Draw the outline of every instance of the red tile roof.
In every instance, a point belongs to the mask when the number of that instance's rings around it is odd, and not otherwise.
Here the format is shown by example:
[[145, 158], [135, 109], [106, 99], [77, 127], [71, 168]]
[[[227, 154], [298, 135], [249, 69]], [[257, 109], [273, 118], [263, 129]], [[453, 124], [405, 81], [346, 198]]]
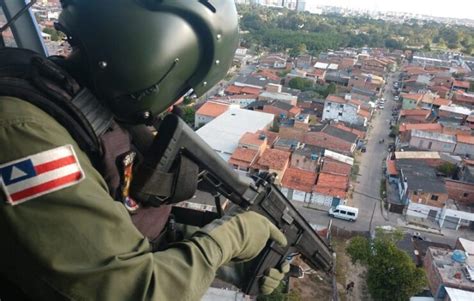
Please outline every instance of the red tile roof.
[[468, 81], [461, 81], [455, 80], [453, 84], [454, 87], [458, 87], [468, 89], [470, 88], [470, 82]]
[[457, 142], [460, 143], [469, 144], [473, 144], [474, 146], [474, 136], [466, 135], [457, 135]]
[[257, 150], [241, 148], [237, 148], [232, 155], [228, 162], [229, 164], [233, 164], [244, 167], [249, 167], [251, 163], [253, 163], [258, 154]]
[[279, 138], [279, 134], [275, 132], [267, 131], [269, 130], [265, 130], [263, 131], [259, 131], [256, 133], [260, 134], [262, 133], [266, 135], [267, 141], [268, 146], [272, 146], [277, 139]]
[[233, 85], [231, 85], [226, 88], [225, 92], [229, 94], [240, 94], [242, 89], [242, 87], [240, 87]]
[[230, 105], [209, 101], [202, 105], [196, 113], [196, 114], [201, 115], [212, 117], [217, 117], [219, 116], [228, 110], [229, 106]]
[[251, 145], [258, 147], [259, 147], [266, 142], [262, 139], [260, 139], [260, 134], [258, 133], [253, 133], [247, 132], [240, 138], [239, 142], [240, 144]]
[[356, 134], [360, 139], [364, 138], [366, 133], [363, 131], [362, 131], [348, 127], [342, 123], [341, 122], [337, 122], [337, 123], [332, 124], [332, 126], [336, 127], [342, 130]]
[[353, 104], [357, 106], [360, 106], [364, 104], [364, 102], [360, 100], [356, 99], [352, 99], [347, 103]]
[[287, 169], [284, 175], [281, 183], [283, 187], [310, 193], [312, 191], [316, 181], [317, 175], [316, 173], [292, 167]]
[[258, 166], [256, 166], [262, 168], [260, 167], [276, 170], [283, 170], [288, 163], [290, 158], [291, 153], [286, 151], [275, 149], [266, 149], [257, 162]]
[[349, 175], [351, 171], [351, 165], [343, 163], [327, 158], [325, 158], [323, 164], [321, 171], [322, 172], [344, 175]]
[[415, 109], [413, 110], [401, 110], [400, 115], [401, 116], [421, 116], [426, 117], [430, 112], [430, 110], [419, 109]]
[[401, 95], [405, 100], [405, 98], [408, 99], [418, 101], [422, 100], [422, 99], [424, 95], [425, 94], [415, 93], [417, 94], [413, 93], [402, 93]]
[[328, 95], [326, 99], [328, 101], [344, 104], [347, 102], [345, 99], [339, 96], [335, 95]]
[[261, 90], [260, 88], [250, 87], [249, 87], [246, 86], [241, 89], [241, 93], [246, 94], [254, 95], [258, 96], [260, 94]]
[[321, 194], [335, 197], [344, 198], [346, 197], [347, 190], [348, 188], [349, 180], [348, 176], [337, 175], [328, 173], [320, 173], [317, 183], [313, 191]]
[[435, 123], [426, 123], [410, 124], [402, 123], [399, 128], [400, 132], [402, 132], [414, 130], [422, 130], [427, 131], [442, 132], [443, 128], [441, 124]]
[[446, 99], [442, 98], [437, 98], [433, 100], [433, 104], [438, 106], [445, 105], [449, 105], [451, 104], [451, 100]]
[[389, 175], [394, 176], [398, 175], [398, 171], [396, 167], [396, 163], [395, 160], [388, 160], [386, 161], [387, 165], [387, 171]]
[[365, 118], [370, 118], [370, 112], [366, 110], [361, 109], [358, 111], [358, 115], [359, 115]]

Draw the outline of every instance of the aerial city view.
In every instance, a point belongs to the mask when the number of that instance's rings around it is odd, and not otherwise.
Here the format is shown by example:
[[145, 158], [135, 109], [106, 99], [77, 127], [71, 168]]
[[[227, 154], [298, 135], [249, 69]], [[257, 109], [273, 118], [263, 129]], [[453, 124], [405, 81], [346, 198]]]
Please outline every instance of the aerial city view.
[[[192, 128], [197, 135], [169, 138], [182, 143], [177, 152], [189, 155], [199, 166], [201, 179], [187, 199], [173, 205], [183, 210], [213, 214], [220, 217], [236, 203], [245, 208], [241, 203], [247, 195], [231, 185], [244, 176], [268, 182], [266, 198], [255, 211], [266, 216], [285, 234], [289, 249], [271, 247], [292, 265], [287, 278], [282, 264], [270, 294], [255, 293], [254, 287], [217, 277], [200, 300], [221, 300], [308, 301], [313, 300], [474, 301], [474, 2], [463, 0], [447, 2], [402, 0], [387, 4], [380, 1], [266, 0], [234, 0], [238, 17], [238, 44], [229, 70], [201, 95], [189, 92], [169, 110], [180, 116], [185, 129]], [[74, 51], [58, 24], [62, 10], [75, 1], [40, 0], [30, 8], [49, 55], [69, 56]], [[142, 205], [128, 198], [131, 175], [121, 186], [132, 220], [140, 214], [133, 211]], [[21, 157], [0, 157], [0, 181], [3, 175], [5, 194], [10, 198], [8, 180], [1, 168]], [[2, 31], [5, 45], [16, 47], [17, 41], [13, 30]], [[217, 0], [197, 1], [214, 12], [220, 8]], [[236, 179], [220, 179], [219, 172], [221, 162]], [[130, 62], [141, 61], [139, 51], [127, 58]], [[208, 158], [201, 151], [201, 140], [206, 144], [203, 149], [212, 151]], [[241, 272], [247, 275], [258, 272], [249, 266]], [[291, 238], [292, 227], [305, 234]], [[166, 116], [160, 120], [162, 132], [169, 120]], [[123, 169], [132, 171], [134, 156], [130, 164], [124, 163]], [[96, 300], [109, 300], [109, 296], [98, 294]], [[292, 225], [287, 228], [280, 225], [279, 218]], [[157, 142], [164, 136], [157, 125]], [[200, 187], [206, 179], [213, 189]], [[107, 61], [100, 61], [100, 69], [108, 68]], [[138, 98], [155, 92], [151, 87]], [[132, 23], [137, 21], [123, 19], [118, 22]], [[178, 58], [165, 77], [178, 63]], [[166, 152], [158, 147], [155, 153]], [[1, 17], [2, 24], [10, 18]]]

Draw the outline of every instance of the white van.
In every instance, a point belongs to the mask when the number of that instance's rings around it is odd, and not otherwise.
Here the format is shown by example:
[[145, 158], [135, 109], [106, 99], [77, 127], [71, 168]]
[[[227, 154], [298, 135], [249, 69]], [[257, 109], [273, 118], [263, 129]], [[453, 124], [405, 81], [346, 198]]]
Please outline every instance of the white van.
[[330, 208], [328, 214], [329, 212], [329, 216], [337, 218], [351, 221], [355, 221], [357, 219], [358, 215], [358, 208], [346, 206], [344, 205], [338, 205], [338, 206]]

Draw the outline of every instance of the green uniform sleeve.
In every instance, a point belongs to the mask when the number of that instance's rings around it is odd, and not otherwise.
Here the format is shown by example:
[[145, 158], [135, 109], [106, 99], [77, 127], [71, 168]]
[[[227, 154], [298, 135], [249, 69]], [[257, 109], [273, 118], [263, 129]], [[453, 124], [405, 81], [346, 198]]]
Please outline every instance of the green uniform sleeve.
[[33, 300], [199, 300], [208, 288], [222, 259], [222, 252], [212, 239], [200, 238], [199, 243], [193, 240], [182, 242], [163, 252], [152, 253], [149, 243], [134, 226], [125, 208], [109, 196], [104, 181], [65, 129], [48, 115], [31, 104], [14, 98], [0, 97], [0, 165], [61, 146], [71, 144], [74, 148], [86, 178], [76, 185], [12, 206], [6, 203], [5, 196], [0, 188], [0, 236], [3, 241], [0, 250], [0, 270], [3, 276], [17, 283]]

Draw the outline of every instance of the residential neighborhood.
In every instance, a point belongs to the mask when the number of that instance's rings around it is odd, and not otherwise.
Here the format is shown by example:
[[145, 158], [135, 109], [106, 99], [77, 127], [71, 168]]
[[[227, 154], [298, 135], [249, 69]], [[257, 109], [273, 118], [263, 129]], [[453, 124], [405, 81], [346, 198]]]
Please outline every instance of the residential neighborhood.
[[[349, 251], [352, 242], [362, 237], [368, 241], [368, 255], [376, 256], [378, 239], [395, 244], [397, 250], [405, 252], [411, 264], [423, 271], [421, 290], [410, 295], [410, 301], [474, 301], [474, 59], [473, 55], [474, 39], [467, 30], [450, 42], [451, 26], [474, 25], [474, 21], [433, 17], [397, 12], [360, 11], [324, 6], [305, 0], [236, 0], [248, 15], [240, 14], [240, 42], [227, 75], [203, 95], [195, 95], [192, 89], [165, 113], [176, 112], [238, 175], [256, 178], [263, 173], [274, 174], [274, 184], [308, 222], [321, 239], [334, 252], [335, 270], [327, 273], [314, 270], [297, 259], [302, 275], [284, 280], [286, 293], [296, 289], [303, 297], [293, 300], [392, 300], [390, 296], [371, 298], [367, 281], [371, 262], [356, 261]], [[63, 35], [54, 29], [63, 1], [41, 1], [33, 7], [46, 47], [51, 55], [68, 55], [71, 51]], [[176, 205], [201, 211], [225, 212], [230, 201], [221, 199], [223, 209], [216, 205], [220, 196], [198, 190], [193, 197]], [[254, 300], [232, 285], [216, 281], [202, 300]], [[419, 45], [409, 46], [418, 30], [405, 35], [404, 26], [427, 30], [433, 20], [442, 20], [439, 36], [415, 39]], [[342, 47], [320, 43], [332, 39], [335, 31], [325, 32], [325, 27], [339, 27], [343, 23], [347, 31], [337, 32], [339, 44], [345, 38], [351, 40]], [[384, 19], [397, 25], [392, 32], [402, 32], [398, 36], [386, 34], [378, 28]], [[13, 33], [7, 30], [3, 33], [6, 46], [14, 45]], [[382, 37], [379, 46], [370, 45], [376, 33]], [[268, 15], [253, 15], [252, 11], [263, 7]], [[364, 29], [366, 18], [374, 14], [377, 18]], [[212, 11], [212, 1], [198, 1]], [[287, 43], [276, 40], [280, 33]], [[306, 39], [292, 37], [294, 31]], [[347, 15], [357, 16], [346, 20]], [[270, 31], [272, 38], [265, 37]]]
[[[247, 65], [252, 71], [246, 75], [236, 75], [236, 79], [224, 84], [223, 93], [212, 96], [197, 109], [195, 125], [200, 135], [238, 172], [248, 175], [255, 175], [263, 171], [276, 173], [276, 183], [284, 194], [317, 229], [327, 228], [330, 218], [327, 211], [340, 205], [358, 208], [358, 219], [352, 223], [335, 218], [331, 220], [333, 227], [374, 233], [378, 227], [394, 226], [404, 229], [406, 233], [419, 233], [434, 247], [423, 247], [424, 256], [418, 264], [425, 267], [428, 275], [444, 273], [440, 269], [433, 271], [431, 267], [438, 257], [447, 259], [453, 257], [454, 244], [458, 237], [466, 243], [474, 238], [474, 178], [474, 138], [473, 134], [474, 98], [467, 89], [469, 82], [462, 80], [473, 72], [461, 62], [454, 68], [419, 63], [409, 60], [410, 53], [380, 49], [345, 49], [341, 51], [323, 53], [318, 57], [304, 56], [293, 58], [281, 53], [262, 53], [256, 62]], [[466, 286], [455, 285], [440, 275], [436, 283], [429, 278], [429, 293], [438, 299], [474, 291], [469, 274], [462, 272], [454, 276], [466, 282]], [[235, 110], [255, 114], [242, 117], [227, 113]], [[236, 119], [230, 130], [236, 134], [230, 138], [226, 124]], [[459, 266], [459, 272], [469, 263], [469, 256]], [[311, 91], [322, 91], [330, 85], [334, 86], [325, 94]], [[448, 248], [440, 252], [436, 248], [442, 243]], [[224, 150], [221, 144], [234, 147]], [[238, 103], [233, 99], [247, 99]], [[263, 121], [257, 126], [256, 118]]]

